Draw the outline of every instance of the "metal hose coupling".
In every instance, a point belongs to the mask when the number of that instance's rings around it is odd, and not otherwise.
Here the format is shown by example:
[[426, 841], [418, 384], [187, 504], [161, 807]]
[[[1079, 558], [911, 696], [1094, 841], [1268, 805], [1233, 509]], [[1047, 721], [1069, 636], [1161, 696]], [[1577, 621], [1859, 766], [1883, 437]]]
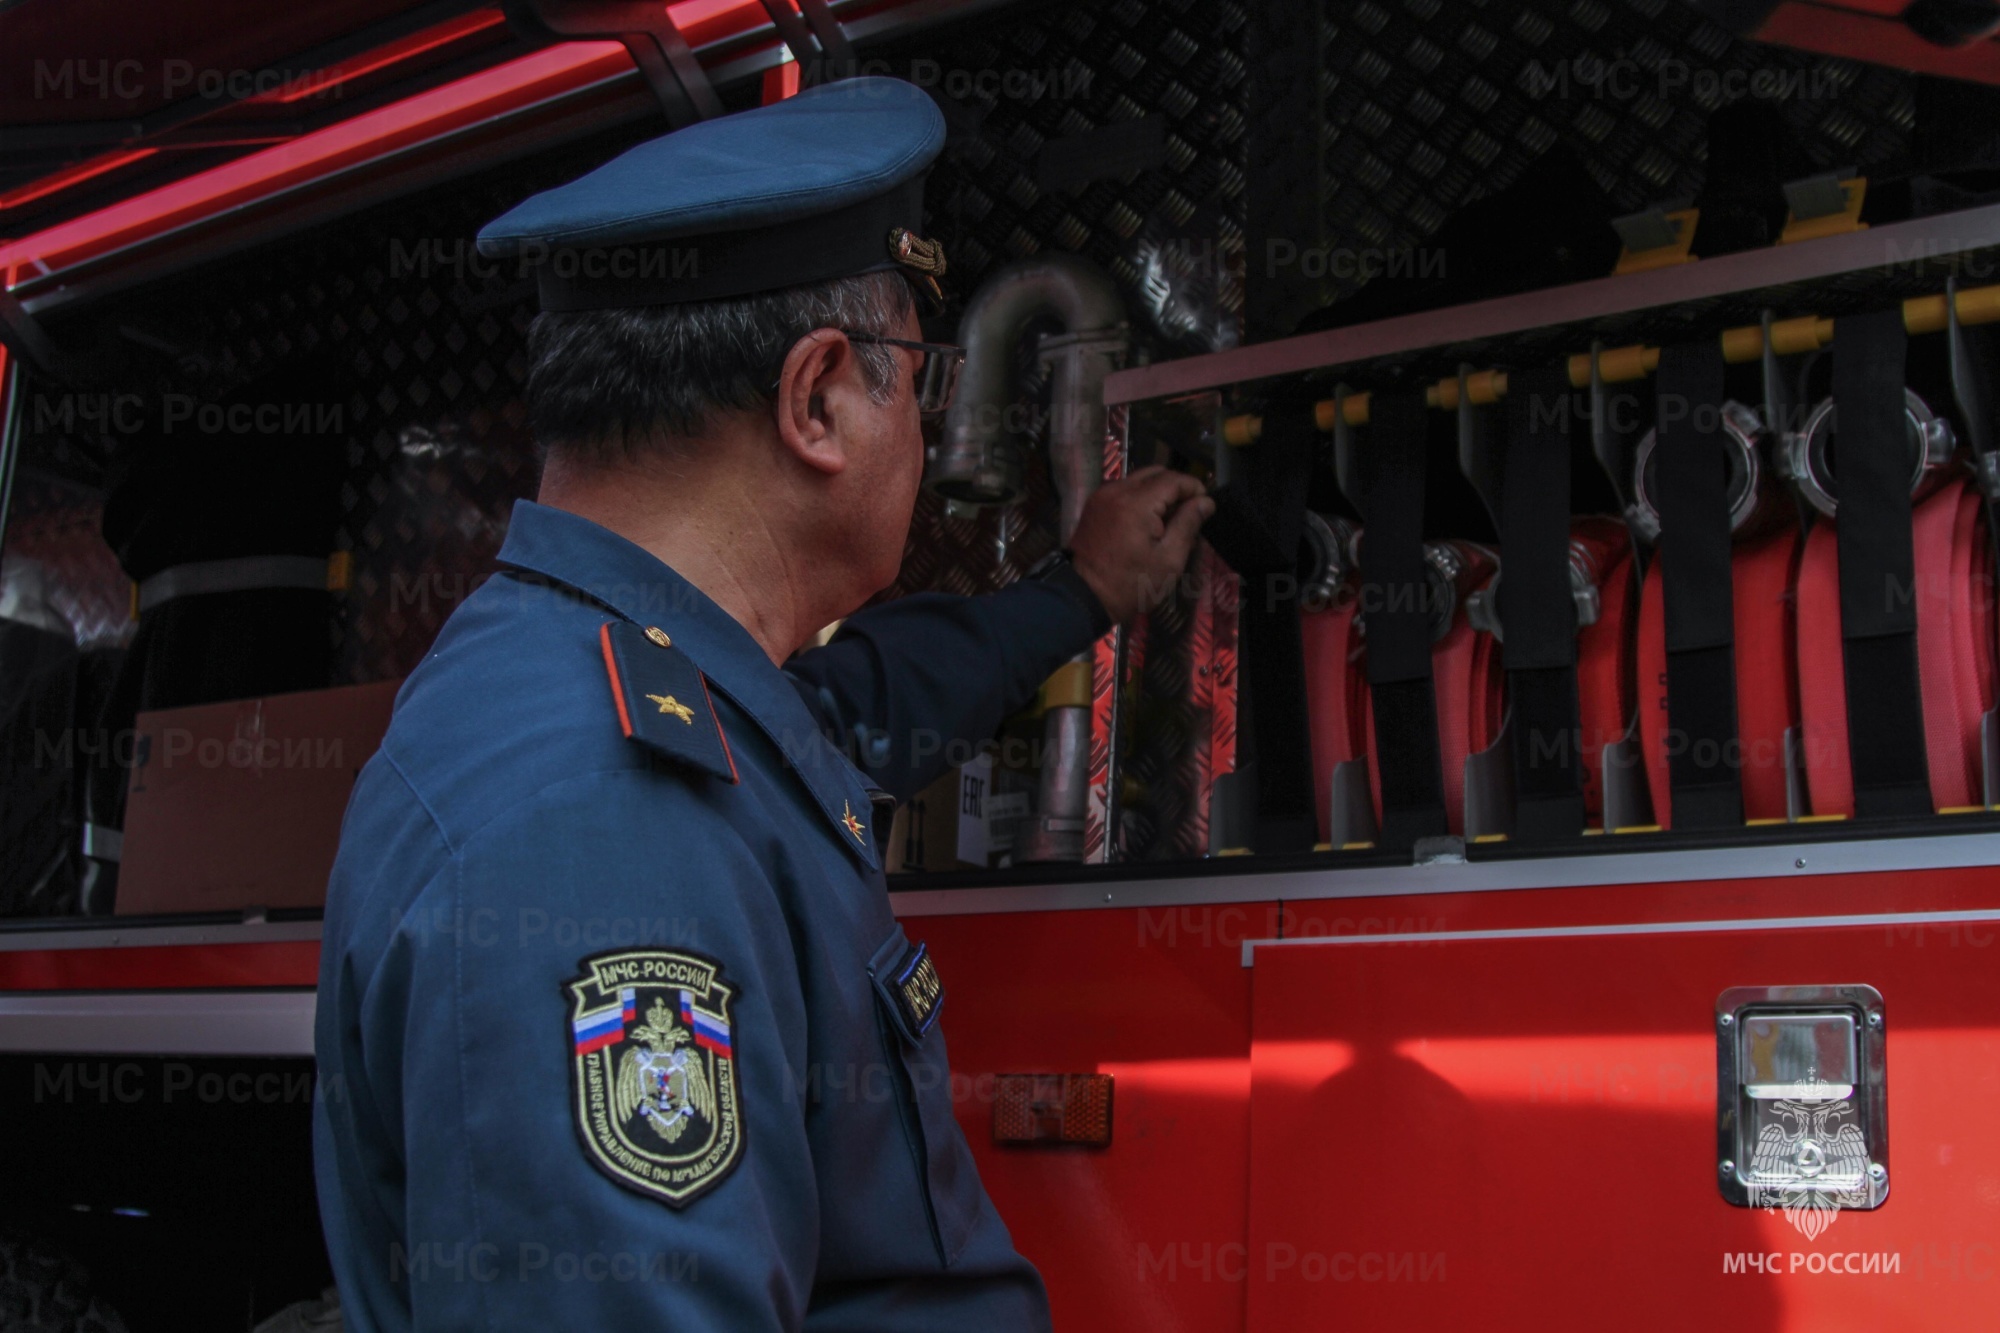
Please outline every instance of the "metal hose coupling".
[[[1498, 555], [1488, 546], [1461, 539], [1448, 539], [1423, 543], [1425, 585], [1423, 595], [1432, 643], [1440, 642], [1451, 632], [1461, 607], [1467, 604], [1475, 591], [1487, 583], [1498, 568]], [[1365, 636], [1366, 606], [1357, 620], [1358, 627]]]
[[1355, 560], [1355, 545], [1359, 526], [1344, 517], [1307, 511], [1299, 581], [1299, 600], [1302, 608], [1312, 610], [1330, 609], [1353, 595], [1358, 567]]
[[[1422, 607], [1428, 617], [1431, 642], [1436, 643], [1450, 633], [1460, 606], [1490, 579], [1498, 567], [1498, 554], [1485, 545], [1458, 539], [1423, 542], [1424, 580]], [[1362, 528], [1341, 519], [1326, 519], [1307, 513], [1307, 540], [1312, 567], [1322, 572], [1317, 578], [1302, 580], [1301, 597], [1308, 608], [1327, 605], [1342, 596], [1359, 596]], [[1368, 608], [1365, 601], [1355, 619], [1356, 633], [1366, 638]], [[1322, 585], [1326, 590], [1324, 602], [1310, 600]], [[1324, 527], [1315, 532], [1315, 519]]]
[[[1578, 537], [1568, 543], [1568, 569], [1570, 588], [1576, 611], [1577, 632], [1596, 623], [1602, 613], [1600, 586], [1603, 575], [1601, 546]], [[1471, 593], [1467, 600], [1467, 620], [1474, 629], [1492, 635], [1495, 640], [1505, 642], [1498, 598], [1502, 570], [1496, 568], [1490, 580], [1482, 587]]]
[[[1788, 435], [1778, 457], [1778, 470], [1808, 504], [1827, 518], [1835, 517], [1838, 505], [1838, 486], [1832, 447], [1837, 428], [1834, 400], [1830, 396], [1821, 400], [1809, 415], [1803, 430]], [[1914, 500], [1929, 493], [1947, 477], [1959, 445], [1950, 421], [1934, 413], [1918, 394], [1905, 388], [1905, 435], [1911, 462], [1911, 494]]]
[[[1720, 421], [1725, 439], [1728, 476], [1725, 487], [1732, 533], [1740, 538], [1762, 530], [1768, 518], [1779, 512], [1779, 492], [1762, 463], [1762, 448], [1766, 435], [1759, 412], [1731, 399], [1720, 405]], [[1650, 544], [1658, 540], [1661, 530], [1658, 502], [1659, 486], [1657, 451], [1658, 435], [1657, 428], [1649, 429], [1638, 444], [1634, 465], [1633, 498], [1626, 515], [1631, 531], [1640, 541]]]
[[1498, 555], [1492, 549], [1472, 542], [1453, 539], [1424, 543], [1423, 549], [1430, 600], [1430, 632], [1433, 643], [1440, 641], [1451, 631], [1461, 605], [1467, 603], [1476, 590], [1487, 582], [1498, 567]]

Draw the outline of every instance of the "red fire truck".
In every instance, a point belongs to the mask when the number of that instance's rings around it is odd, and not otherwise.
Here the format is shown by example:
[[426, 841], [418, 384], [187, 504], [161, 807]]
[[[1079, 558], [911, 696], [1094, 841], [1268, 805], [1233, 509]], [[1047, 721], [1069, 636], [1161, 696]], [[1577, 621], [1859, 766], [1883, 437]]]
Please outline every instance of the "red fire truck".
[[[0, 0], [0, 1183], [0, 1321], [10, 1328], [323, 1328], [338, 1322], [311, 1184], [312, 1028], [321, 900], [347, 794], [405, 675], [490, 561], [536, 466], [520, 403], [533, 279], [472, 247], [482, 221], [650, 135], [863, 70], [929, 89], [951, 129], [927, 199], [957, 290], [927, 334], [969, 349], [893, 594], [999, 588], [1057, 545], [1094, 484], [1152, 462], [1201, 475], [1219, 503], [1188, 576], [1140, 623], [1112, 632], [995, 737], [940, 740], [950, 770], [893, 820], [891, 898], [948, 980], [954, 1099], [987, 1185], [1068, 1329], [1496, 1328], [1968, 1329], [2000, 1326], [2000, 761], [1992, 507], [2000, 493], [2000, 8], [1983, 0], [1323, 0], [1017, 0], [336, 0], [304, 7]], [[533, 923], [607, 946], [661, 922]]]

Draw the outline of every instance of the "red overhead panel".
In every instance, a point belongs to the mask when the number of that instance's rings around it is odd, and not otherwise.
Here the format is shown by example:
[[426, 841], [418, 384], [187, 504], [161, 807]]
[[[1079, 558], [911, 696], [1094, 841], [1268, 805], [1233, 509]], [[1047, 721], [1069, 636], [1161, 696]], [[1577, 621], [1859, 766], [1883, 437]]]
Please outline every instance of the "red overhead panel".
[[558, 45], [277, 146], [246, 156], [0, 247], [0, 267], [13, 267], [17, 285], [64, 269], [111, 250], [131, 246], [229, 209], [242, 208], [283, 191], [480, 123], [501, 114], [630, 70], [630, 57], [618, 43], [575, 43]]
[[0, 125], [9, 126], [129, 118], [195, 95], [199, 75], [282, 67], [285, 58], [417, 6], [410, 0], [313, 0], [311, 4], [274, 5], [258, 0], [214, 0], [135, 4], [128, 0], [25, 0], [0, 10], [0, 48], [13, 54], [0, 67]]
[[[533, 43], [513, 29], [499, 5], [472, 0], [338, 0], [277, 10], [230, 0], [204, 7], [178, 1], [136, 7], [127, 0], [18, 0], [0, 4], [0, 49], [18, 57], [0, 65], [0, 236], [37, 231], [265, 147], [303, 138], [398, 100], [414, 100], [450, 79], [527, 54]], [[665, 9], [694, 48], [713, 48], [770, 25], [759, 0], [681, 0]]]
[[2000, 43], [1986, 38], [1961, 47], [1940, 47], [1918, 36], [1899, 17], [1905, 5], [1894, 0], [1841, 0], [1833, 4], [1788, 2], [1780, 4], [1751, 36], [1761, 41], [1849, 59], [1970, 81], [2000, 83]]
[[[100, 23], [101, 0], [71, 6], [28, 0], [0, 10], [0, 49], [21, 55], [0, 68], [0, 234], [34, 230], [270, 144], [285, 142], [485, 64], [494, 64], [526, 50], [497, 6], [462, 0], [309, 6], [265, 20], [215, 27], [216, 14], [192, 14], [175, 5], [142, 8], [128, 24]], [[235, 7], [223, 6], [220, 18], [234, 18]]]
[[[616, 42], [565, 42], [509, 58], [520, 47], [498, 8], [433, 3], [399, 11], [405, 32], [274, 82], [265, 77], [251, 96], [221, 103], [216, 113], [183, 118], [185, 101], [161, 108], [136, 95], [125, 110], [168, 117], [174, 124], [109, 121], [91, 152], [80, 147], [66, 159], [47, 157], [49, 143], [74, 141], [87, 129], [73, 118], [36, 125], [6, 124], [10, 96], [35, 101], [34, 88], [0, 84], [0, 261], [17, 293], [31, 307], [69, 281], [78, 265], [103, 266], [215, 222], [225, 222], [231, 244], [269, 234], [270, 205], [325, 208], [307, 199], [364, 179], [388, 188], [428, 162], [468, 164], [471, 152], [503, 152], [512, 135], [577, 114], [596, 115], [643, 86], [624, 47]], [[761, 0], [682, 0], [667, 11], [691, 46], [723, 61], [755, 51], [772, 26]], [[406, 72], [433, 69], [442, 59], [451, 70], [493, 59], [492, 66], [385, 101]], [[153, 39], [199, 41], [161, 20], [143, 30], [151, 36], [121, 45], [123, 51], [155, 49]], [[0, 12], [0, 46], [16, 41], [15, 15], [49, 8], [49, 0], [30, 0]], [[267, 48], [242, 44], [204, 49], [219, 59], [263, 60]], [[100, 197], [108, 182], [113, 202], [67, 218], [48, 209]], [[379, 15], [380, 5], [327, 7], [344, 24]], [[175, 178], [190, 146], [211, 150], [206, 168]], [[98, 59], [94, 52], [56, 42], [47, 61]], [[326, 35], [291, 24], [273, 50]], [[115, 63], [89, 71], [92, 80], [117, 79]], [[47, 159], [47, 167], [24, 176], [20, 163]], [[71, 63], [68, 77], [80, 88], [84, 67]], [[28, 224], [9, 240], [10, 215]], [[216, 164], [218, 147], [241, 153]], [[37, 215], [61, 219], [37, 227]]]
[[506, 24], [505, 16], [498, 10], [480, 9], [456, 17], [347, 60], [329, 63], [324, 69], [300, 71], [278, 88], [251, 99], [255, 102], [290, 105], [309, 98], [339, 96], [361, 80], [432, 53], [444, 47]]

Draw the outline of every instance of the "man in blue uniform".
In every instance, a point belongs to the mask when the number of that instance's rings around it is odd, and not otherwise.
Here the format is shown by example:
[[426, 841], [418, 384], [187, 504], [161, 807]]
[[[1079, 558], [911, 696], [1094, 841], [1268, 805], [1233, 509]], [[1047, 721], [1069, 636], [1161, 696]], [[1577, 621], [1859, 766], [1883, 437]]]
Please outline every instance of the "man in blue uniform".
[[891, 917], [878, 858], [889, 809], [936, 776], [945, 740], [987, 737], [1051, 672], [1176, 577], [1211, 506], [1189, 479], [1153, 471], [1095, 494], [1065, 560], [987, 598], [917, 595], [854, 614], [826, 648], [797, 651], [895, 578], [923, 465], [919, 415], [949, 397], [957, 350], [920, 343], [913, 297], [943, 270], [942, 249], [921, 237], [921, 176], [943, 143], [938, 111], [906, 83], [859, 78], [645, 144], [572, 184], [529, 200], [485, 230], [482, 248], [537, 260], [544, 311], [531, 333], [530, 418], [547, 457], [539, 503], [518, 505], [494, 577], [457, 611], [401, 692], [387, 738], [356, 784], [329, 893], [319, 993], [317, 1167], [325, 1228], [350, 1327], [375, 1329], [1006, 1330], [1047, 1327], [1046, 1293], [989, 1202], [952, 1112], [940, 1019], [945, 979]]

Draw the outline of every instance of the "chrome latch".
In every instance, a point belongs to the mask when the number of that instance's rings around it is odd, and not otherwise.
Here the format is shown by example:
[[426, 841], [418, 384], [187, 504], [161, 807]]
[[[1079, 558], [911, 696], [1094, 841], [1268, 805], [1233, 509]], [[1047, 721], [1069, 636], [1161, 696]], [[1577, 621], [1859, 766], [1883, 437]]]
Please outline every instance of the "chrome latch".
[[1842, 1209], [1874, 1210], [1888, 1198], [1885, 1008], [1879, 991], [1865, 985], [1730, 988], [1717, 999], [1716, 1012], [1718, 1064], [1718, 1179], [1723, 1197], [1735, 1206], [1780, 1209], [1809, 1238], [1816, 1237]]

